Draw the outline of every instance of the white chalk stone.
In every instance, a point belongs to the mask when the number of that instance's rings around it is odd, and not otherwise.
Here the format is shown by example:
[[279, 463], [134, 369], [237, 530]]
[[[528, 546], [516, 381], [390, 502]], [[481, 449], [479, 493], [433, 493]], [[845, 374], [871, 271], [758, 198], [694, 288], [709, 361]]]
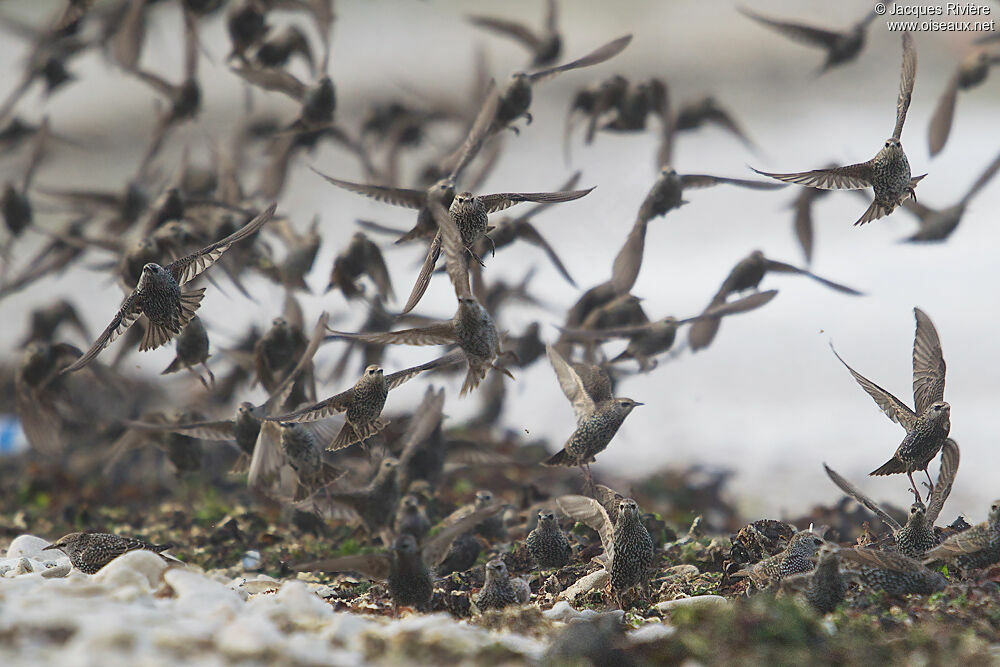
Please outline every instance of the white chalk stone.
[[694, 608], [713, 607], [724, 607], [730, 604], [726, 598], [716, 595], [703, 595], [660, 602], [655, 605], [656, 610], [663, 612], [669, 612], [684, 607]]
[[28, 534], [24, 534], [17, 537], [11, 542], [6, 555], [6, 559], [15, 559], [25, 557], [31, 558], [37, 560], [45, 560], [55, 554], [62, 553], [55, 550], [43, 551], [44, 547], [51, 545], [49, 541], [33, 535]]
[[581, 578], [571, 586], [560, 593], [557, 600], [566, 600], [572, 603], [580, 596], [598, 588], [605, 586], [609, 580], [610, 576], [607, 570], [603, 568]]
[[133, 586], [142, 591], [151, 592], [159, 586], [162, 576], [168, 565], [158, 554], [145, 550], [134, 550], [121, 555], [113, 560], [94, 575], [95, 581], [117, 588]]

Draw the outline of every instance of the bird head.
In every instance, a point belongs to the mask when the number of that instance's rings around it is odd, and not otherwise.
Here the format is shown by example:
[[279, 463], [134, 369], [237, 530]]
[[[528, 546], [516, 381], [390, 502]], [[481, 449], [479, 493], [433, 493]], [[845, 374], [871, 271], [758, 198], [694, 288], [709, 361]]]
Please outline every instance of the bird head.
[[640, 406], [645, 404], [637, 402], [629, 398], [619, 398], [615, 399], [618, 406], [626, 412], [626, 414], [630, 413], [635, 407]]
[[383, 375], [384, 371], [380, 366], [376, 365], [370, 365], [366, 367], [364, 373], [365, 377], [376, 378]]
[[61, 550], [65, 552], [74, 548], [80, 540], [86, 533], [76, 532], [65, 535], [49, 545], [43, 548], [42, 550]]
[[415, 538], [406, 532], [395, 539], [392, 545], [392, 550], [401, 553], [413, 554], [417, 552], [417, 546]]
[[886, 140], [885, 145], [884, 143], [885, 148], [901, 148], [901, 143], [899, 139], [891, 137]]
[[492, 504], [494, 499], [493, 492], [486, 490], [480, 490], [476, 492], [475, 501], [476, 507], [486, 507]]
[[555, 524], [555, 514], [550, 510], [544, 509], [538, 510], [538, 521], [539, 525], [547, 525], [547, 526]]
[[486, 576], [488, 580], [498, 579], [496, 578], [502, 579], [508, 577], [507, 567], [503, 561], [499, 559], [495, 559], [488, 562], [486, 566]]

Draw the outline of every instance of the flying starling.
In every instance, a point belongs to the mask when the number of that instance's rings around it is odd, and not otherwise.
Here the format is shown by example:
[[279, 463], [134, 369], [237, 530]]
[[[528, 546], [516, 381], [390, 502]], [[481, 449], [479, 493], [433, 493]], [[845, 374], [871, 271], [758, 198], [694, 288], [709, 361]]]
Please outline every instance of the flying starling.
[[1000, 54], [991, 54], [985, 51], [979, 51], [971, 54], [961, 61], [957, 69], [950, 79], [933, 113], [928, 129], [929, 151], [932, 157], [938, 154], [944, 147], [950, 134], [956, 101], [959, 90], [966, 90], [974, 88], [981, 84], [987, 77], [991, 66], [1000, 64]]
[[267, 418], [271, 421], [288, 422], [306, 422], [320, 420], [341, 412], [345, 412], [345, 423], [340, 432], [327, 448], [332, 452], [366, 440], [384, 429], [388, 422], [380, 417], [389, 391], [401, 385], [426, 370], [437, 368], [461, 361], [463, 353], [454, 351], [435, 360], [385, 376], [380, 366], [369, 366], [353, 387], [318, 403], [287, 414]]
[[744, 8], [738, 8], [742, 14], [774, 30], [799, 43], [824, 49], [827, 53], [825, 61], [817, 74], [823, 74], [832, 67], [848, 63], [856, 59], [863, 48], [869, 24], [879, 16], [873, 10], [847, 31], [839, 32], [791, 22], [780, 21], [767, 18]]
[[834, 350], [835, 355], [887, 416], [906, 430], [906, 435], [891, 459], [869, 474], [876, 476], [906, 473], [917, 496], [920, 492], [912, 478], [913, 471], [923, 470], [927, 476], [929, 488], [933, 491], [933, 484], [927, 471], [928, 465], [942, 447], [950, 431], [950, 405], [943, 400], [946, 367], [938, 334], [930, 318], [920, 308], [914, 308], [916, 323], [913, 351], [913, 387], [915, 411], [887, 391], [853, 370]]
[[[156, 545], [138, 539], [111, 534], [92, 532], [76, 532], [65, 535], [55, 542], [42, 549], [45, 550], [61, 550], [69, 557], [73, 566], [86, 574], [95, 574], [114, 559], [127, 552], [137, 550], [148, 550], [159, 555], [173, 545]], [[164, 560], [168, 560], [167, 556], [163, 556]]]
[[231, 245], [255, 233], [273, 216], [276, 206], [272, 205], [233, 234], [194, 253], [162, 267], [154, 262], [146, 264], [136, 287], [127, 298], [110, 324], [93, 345], [78, 361], [61, 372], [72, 372], [84, 367], [141, 316], [146, 317], [146, 332], [140, 345], [140, 351], [158, 348], [173, 338], [192, 318], [204, 295], [205, 287], [183, 292], [181, 288], [215, 263]]
[[292, 566], [295, 571], [357, 572], [375, 580], [388, 581], [395, 616], [401, 606], [425, 607], [430, 602], [433, 592], [433, 580], [429, 571], [441, 563], [453, 542], [486, 516], [500, 511], [503, 507], [498, 505], [478, 511], [458, 522], [444, 527], [418, 549], [416, 541], [412, 535], [400, 535], [394, 540], [392, 549], [388, 552], [362, 554], [309, 562]]
[[889, 596], [896, 597], [908, 594], [929, 595], [946, 587], [947, 581], [941, 573], [924, 567], [919, 561], [897, 552], [855, 547], [850, 549], [840, 549], [841, 558], [861, 565], [861, 581], [866, 587], [883, 591]]
[[[490, 540], [498, 541], [507, 540], [507, 529], [504, 523], [502, 515], [495, 513], [474, 526], [472, 531]], [[457, 509], [446, 518], [446, 522], [455, 522], [481, 509], [496, 505], [492, 491], [480, 489], [476, 492], [473, 502]]]
[[[829, 191], [810, 188], [801, 188], [790, 206], [794, 209], [793, 230], [805, 256], [805, 260], [807, 267], [811, 262], [814, 244], [814, 229], [812, 209], [815, 200], [827, 195]], [[833, 168], [838, 165], [831, 163], [824, 168]], [[912, 199], [906, 203], [912, 203]]]
[[629, 343], [625, 350], [608, 362], [615, 363], [634, 358], [639, 364], [642, 371], [649, 371], [657, 366], [654, 357], [671, 349], [674, 343], [678, 327], [682, 325], [697, 322], [706, 318], [720, 318], [726, 315], [751, 311], [764, 305], [777, 295], [777, 290], [768, 290], [710, 307], [700, 315], [679, 320], [672, 316], [644, 324], [619, 327], [588, 329], [565, 329], [563, 332], [567, 340], [609, 340], [617, 338], [629, 338]]
[[605, 552], [605, 567], [609, 572], [611, 590], [620, 606], [623, 594], [637, 585], [647, 586], [654, 555], [654, 544], [634, 500], [622, 497], [616, 504], [612, 499], [621, 498], [605, 487], [598, 487], [605, 499], [604, 503], [582, 496], [572, 495], [559, 497], [556, 501], [558, 508], [569, 517], [590, 527], [598, 533]]
[[957, 558], [958, 566], [965, 568], [985, 568], [1000, 561], [1000, 499], [992, 504], [986, 521], [951, 536], [941, 544], [925, 554], [925, 563], [937, 560], [948, 560]]
[[611, 396], [609, 380], [607, 391], [597, 395], [590, 394], [579, 373], [550, 345], [547, 352], [563, 393], [572, 404], [577, 417], [577, 427], [560, 451], [542, 463], [548, 466], [579, 466], [586, 472], [588, 479], [592, 479], [588, 465], [595, 460], [596, 455], [606, 449], [621, 425], [634, 408], [642, 404], [628, 398], [616, 398]]
[[[207, 360], [210, 356], [208, 333], [199, 317], [195, 315], [184, 327], [176, 339], [176, 354], [174, 359], [170, 364], [161, 374], [171, 374], [187, 368], [199, 379], [206, 389], [210, 389], [215, 383], [214, 375], [207, 365]], [[208, 376], [207, 382], [193, 367], [199, 365], [204, 369]]]
[[562, 38], [558, 29], [558, 11], [556, 0], [547, 0], [546, 9], [545, 23], [541, 31], [536, 31], [524, 24], [506, 19], [482, 16], [469, 16], [468, 20], [475, 25], [492, 31], [515, 40], [530, 51], [532, 55], [531, 66], [536, 67], [547, 67], [557, 60], [562, 51]]
[[889, 513], [836, 472], [824, 464], [828, 476], [844, 493], [868, 509], [886, 524], [892, 530], [896, 548], [903, 554], [912, 558], [919, 558], [927, 551], [937, 545], [940, 540], [934, 529], [934, 525], [951, 491], [960, 460], [960, 451], [956, 442], [948, 437], [942, 448], [942, 458], [938, 480], [926, 506], [918, 496], [911, 506], [905, 525], [900, 525]]
[[501, 559], [495, 559], [488, 562], [485, 567], [485, 584], [475, 599], [476, 606], [481, 610], [494, 609], [501, 609], [507, 606], [526, 603], [531, 594], [528, 589], [528, 597], [524, 595], [525, 586], [521, 585], [515, 585], [509, 575], [506, 564]]
[[526, 537], [525, 544], [529, 552], [540, 569], [561, 568], [569, 562], [572, 550], [566, 535], [561, 530], [553, 512], [549, 510], [543, 509], [538, 511], [538, 524]]
[[914, 234], [905, 240], [911, 242], [931, 242], [942, 241], [948, 238], [957, 227], [964, 215], [966, 209], [971, 201], [992, 179], [1000, 168], [1000, 155], [998, 155], [956, 204], [942, 209], [934, 209], [910, 199], [903, 203], [903, 207], [919, 219], [919, 228]]
[[[756, 290], [766, 274], [770, 272], [779, 273], [789, 273], [806, 276], [834, 290], [851, 295], [861, 295], [862, 293], [854, 289], [818, 276], [807, 270], [783, 262], [768, 259], [760, 250], [756, 250], [736, 264], [708, 305], [707, 309], [721, 306], [730, 295], [752, 289]], [[693, 352], [707, 347], [714, 339], [720, 325], [720, 318], [706, 318], [693, 324], [689, 331], [689, 344]]]
[[361, 232], [356, 232], [346, 249], [335, 258], [327, 290], [338, 288], [346, 299], [351, 299], [363, 294], [363, 287], [359, 287], [357, 280], [363, 275], [367, 275], [375, 285], [378, 298], [383, 302], [394, 297], [389, 273], [380, 249]]
[[794, 534], [787, 547], [781, 552], [742, 569], [732, 575], [748, 577], [757, 587], [762, 589], [774, 582], [780, 581], [786, 577], [800, 573], [812, 571], [814, 565], [812, 559], [824, 542], [821, 538], [811, 531], [807, 530]]
[[58, 330], [65, 324], [73, 328], [84, 340], [89, 340], [90, 336], [76, 309], [71, 302], [65, 299], [59, 299], [48, 305], [33, 309], [29, 316], [29, 331], [20, 343], [20, 347], [24, 347], [33, 342], [52, 343]]
[[375, 475], [367, 485], [361, 488], [335, 491], [331, 494], [332, 500], [352, 510], [360, 519], [367, 532], [372, 535], [392, 525], [396, 509], [400, 500], [400, 490], [398, 478], [398, 460], [394, 458], [385, 458], [378, 465]]
[[[628, 97], [631, 102], [635, 95], [630, 95], [630, 85], [627, 79], [619, 74], [595, 83], [578, 90], [573, 97], [567, 115], [563, 139], [565, 162], [570, 163], [570, 141], [576, 120], [582, 113], [588, 120], [585, 142], [589, 146], [595, 137], [599, 121], [607, 114], [611, 112], [621, 113]], [[645, 127], [645, 116], [649, 113], [650, 102], [644, 94], [638, 101], [641, 106], [639, 113], [642, 117], [642, 126]], [[666, 95], [665, 85], [662, 93]]]
[[867, 210], [854, 225], [860, 225], [887, 216], [908, 197], [915, 197], [915, 186], [927, 174], [911, 177], [910, 165], [900, 142], [901, 133], [910, 103], [916, 72], [916, 53], [911, 34], [905, 31], [902, 36], [903, 48], [903, 64], [895, 127], [893, 133], [876, 156], [867, 162], [829, 169], [822, 169], [797, 173], [768, 173], [754, 169], [757, 173], [786, 182], [822, 189], [850, 189], [855, 190], [872, 187], [874, 191], [874, 200]]

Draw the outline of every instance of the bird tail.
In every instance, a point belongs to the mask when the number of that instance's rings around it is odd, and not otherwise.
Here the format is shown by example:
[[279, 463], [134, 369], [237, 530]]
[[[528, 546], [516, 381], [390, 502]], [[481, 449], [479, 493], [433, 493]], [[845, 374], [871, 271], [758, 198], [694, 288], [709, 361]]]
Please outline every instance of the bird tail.
[[632, 354], [626, 349], [619, 354], [608, 362], [612, 364], [621, 362], [632, 358]]
[[170, 374], [178, 372], [183, 369], [182, 363], [179, 357], [175, 357], [171, 363], [166, 369], [161, 372], [161, 376], [162, 375]]
[[857, 226], [865, 224], [889, 215], [893, 209], [880, 203], [877, 201], [873, 201], [869, 207], [859, 220], [855, 222], [855, 226]]
[[570, 459], [566, 450], [564, 448], [541, 463], [542, 465], [549, 466], [565, 466], [570, 467], [576, 465], [576, 462]]
[[476, 388], [485, 376], [489, 367], [476, 367], [470, 365], [459, 396], [464, 396], [468, 393]]
[[906, 467], [903, 462], [896, 458], [892, 458], [880, 467], [868, 474], [871, 476], [883, 476], [900, 473], [906, 473]]
[[383, 430], [389, 424], [389, 420], [378, 417], [372, 421], [365, 424], [354, 424], [345, 422], [339, 433], [329, 447], [327, 447], [327, 451], [336, 451], [350, 446], [358, 442], [361, 442]]

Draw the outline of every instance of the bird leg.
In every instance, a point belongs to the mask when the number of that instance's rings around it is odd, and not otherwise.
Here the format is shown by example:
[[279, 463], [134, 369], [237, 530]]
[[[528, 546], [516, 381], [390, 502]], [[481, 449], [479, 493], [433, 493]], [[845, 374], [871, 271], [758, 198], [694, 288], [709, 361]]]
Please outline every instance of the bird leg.
[[[470, 248], [472, 247], [467, 247], [467, 252], [481, 267], [485, 268], [485, 264], [481, 258]], [[495, 253], [495, 248], [494, 251]]]
[[924, 471], [926, 476], [927, 476], [927, 480], [926, 484], [928, 488], [928, 500], [930, 500], [930, 497], [933, 493], [934, 489], [934, 485], [928, 470], [925, 467]]
[[207, 391], [211, 391], [209, 384], [203, 376], [197, 371], [193, 367], [188, 366], [187, 368], [189, 372], [196, 376], [200, 381]]
[[487, 239], [491, 247], [491, 256], [495, 258], [495, 254], [496, 248], [494, 240], [490, 237], [488, 233], [483, 236]]
[[208, 376], [210, 381], [211, 387], [214, 391], [216, 384], [216, 380], [213, 372], [210, 370], [205, 361], [201, 364]]
[[913, 490], [918, 496], [919, 498], [919, 492], [918, 488], [913, 479], [912, 475], [912, 471], [907, 471], [907, 474]]

